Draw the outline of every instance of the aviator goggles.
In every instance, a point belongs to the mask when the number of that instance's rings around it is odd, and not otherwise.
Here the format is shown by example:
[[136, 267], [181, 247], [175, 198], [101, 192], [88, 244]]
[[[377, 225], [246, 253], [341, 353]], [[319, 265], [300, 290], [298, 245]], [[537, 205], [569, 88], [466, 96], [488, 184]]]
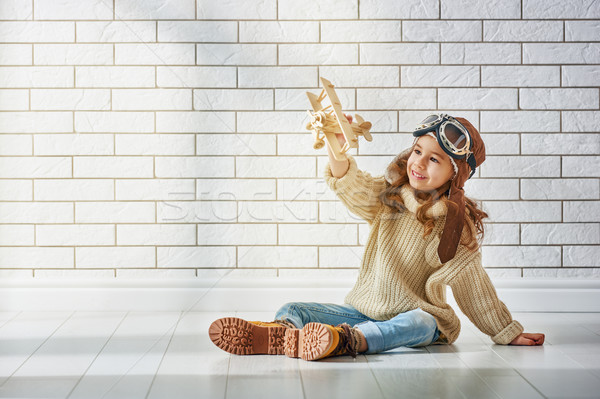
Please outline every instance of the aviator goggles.
[[474, 174], [476, 166], [474, 157], [470, 156], [472, 144], [471, 137], [467, 129], [453, 117], [446, 114], [432, 114], [423, 120], [415, 129], [413, 133], [413, 137], [420, 137], [430, 132], [434, 132], [439, 145], [449, 156], [455, 159], [463, 159], [466, 157], [467, 162], [471, 168], [471, 173], [469, 178]]

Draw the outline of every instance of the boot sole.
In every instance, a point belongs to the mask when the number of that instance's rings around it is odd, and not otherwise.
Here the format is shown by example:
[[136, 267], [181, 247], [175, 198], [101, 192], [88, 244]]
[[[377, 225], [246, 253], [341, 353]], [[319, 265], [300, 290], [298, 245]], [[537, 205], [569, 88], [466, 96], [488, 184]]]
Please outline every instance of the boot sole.
[[295, 358], [299, 357], [308, 361], [317, 360], [321, 358], [327, 353], [331, 346], [333, 340], [329, 329], [324, 325], [320, 323], [308, 323], [301, 329], [290, 329], [285, 332], [285, 338], [284, 349], [286, 356]]
[[240, 318], [229, 317], [219, 319], [213, 322], [209, 328], [209, 337], [214, 344], [221, 349], [227, 352], [238, 355], [250, 355], [259, 354], [280, 355], [284, 354], [284, 338], [287, 328], [282, 326], [280, 327], [274, 327], [258, 326]]

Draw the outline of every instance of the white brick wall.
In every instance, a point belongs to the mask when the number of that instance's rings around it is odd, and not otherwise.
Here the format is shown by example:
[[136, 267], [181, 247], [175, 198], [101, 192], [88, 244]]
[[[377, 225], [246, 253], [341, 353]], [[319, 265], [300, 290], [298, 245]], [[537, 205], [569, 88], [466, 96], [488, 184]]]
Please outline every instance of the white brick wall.
[[121, 279], [215, 278], [235, 269], [240, 276], [354, 277], [359, 266], [369, 226], [346, 211], [320, 178], [326, 159], [324, 151], [313, 151], [311, 135], [305, 130], [308, 89], [317, 93], [320, 75], [333, 81], [346, 109], [373, 122], [373, 143], [362, 142], [355, 154], [362, 169], [379, 175], [392, 157], [412, 143], [410, 132], [415, 123], [434, 110], [468, 118], [482, 132], [489, 158], [466, 187], [467, 195], [480, 201], [490, 217], [483, 249], [483, 263], [494, 277], [561, 278], [600, 278], [600, 2], [593, 0], [405, 0], [340, 0], [232, 0], [225, 2], [199, 0], [6, 0], [0, 2], [0, 274], [5, 278], [58, 278]]

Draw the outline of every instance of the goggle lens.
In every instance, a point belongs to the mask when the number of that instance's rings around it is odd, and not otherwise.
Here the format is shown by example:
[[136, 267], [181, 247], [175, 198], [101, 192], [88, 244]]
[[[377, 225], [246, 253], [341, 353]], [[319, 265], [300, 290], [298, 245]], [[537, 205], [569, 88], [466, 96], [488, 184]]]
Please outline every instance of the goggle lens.
[[461, 150], [465, 148], [467, 144], [467, 138], [463, 132], [459, 128], [452, 124], [449, 123], [444, 126], [444, 134], [448, 140], [457, 150]]
[[440, 117], [437, 115], [431, 115], [429, 116], [420, 123], [424, 125], [426, 124], [429, 124], [438, 120], [440, 120]]

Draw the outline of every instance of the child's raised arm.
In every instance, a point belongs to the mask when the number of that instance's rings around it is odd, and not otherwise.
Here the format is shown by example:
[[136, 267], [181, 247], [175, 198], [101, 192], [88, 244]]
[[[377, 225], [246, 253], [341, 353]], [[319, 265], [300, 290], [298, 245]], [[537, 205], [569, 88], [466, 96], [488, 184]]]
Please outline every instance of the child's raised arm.
[[[339, 161], [335, 159], [329, 146], [327, 144], [327, 149], [329, 157], [329, 162], [332, 174], [334, 177], [339, 178], [343, 177], [347, 172], [349, 168], [349, 164], [348, 159], [346, 159]], [[345, 142], [341, 134], [337, 134], [339, 142], [342, 144]]]
[[[383, 176], [373, 177], [368, 173], [359, 170], [353, 157], [349, 156], [345, 159], [341, 161], [336, 161], [328, 145], [329, 163], [324, 173], [324, 177], [327, 184], [336, 194], [342, 203], [354, 214], [370, 223], [372, 222], [382, 206], [382, 202], [379, 199], [379, 195], [385, 188], [385, 180]], [[340, 134], [337, 137], [341, 144], [345, 143], [344, 135]], [[353, 117], [346, 115], [347, 119], [351, 122]]]

